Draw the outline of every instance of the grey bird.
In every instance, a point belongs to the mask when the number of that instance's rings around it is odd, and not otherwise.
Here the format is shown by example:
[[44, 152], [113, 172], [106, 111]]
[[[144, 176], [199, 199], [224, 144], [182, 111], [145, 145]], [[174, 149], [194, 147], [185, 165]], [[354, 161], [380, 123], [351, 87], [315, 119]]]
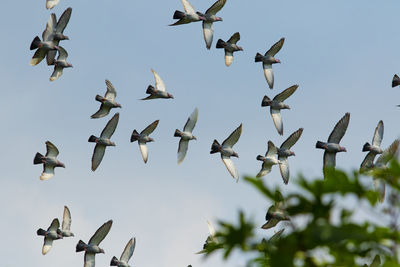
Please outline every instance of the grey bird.
[[128, 263], [128, 262], [132, 256], [135, 249], [136, 241], [136, 239], [135, 238], [131, 238], [128, 242], [119, 260], [114, 256], [113, 257], [110, 263], [110, 266], [126, 267], [130, 267], [130, 265]]
[[135, 130], [133, 130], [131, 137], [130, 142], [138, 141], [139, 146], [142, 157], [144, 161], [144, 163], [147, 163], [148, 157], [148, 149], [146, 143], [148, 142], [152, 142], [155, 140], [149, 136], [156, 128], [160, 120], [156, 120], [144, 129], [140, 134]]
[[277, 191], [277, 200], [276, 200], [274, 205], [270, 206], [266, 214], [265, 218], [267, 222], [260, 228], [264, 229], [268, 229], [271, 228], [275, 226], [281, 221], [285, 221], [290, 220], [290, 219], [285, 209], [285, 206], [283, 197], [280, 192]]
[[182, 4], [184, 8], [185, 12], [179, 11], [177, 10], [174, 12], [173, 19], [178, 19], [178, 21], [174, 23], [169, 25], [170, 26], [174, 26], [178, 25], [187, 24], [193, 22], [201, 21], [205, 19], [202, 15], [201, 13], [195, 11], [194, 7], [186, 0], [181, 0]]
[[198, 118], [198, 110], [196, 107], [195, 109], [190, 116], [187, 121], [184, 127], [183, 131], [181, 131], [177, 129], [175, 130], [174, 137], [180, 137], [179, 145], [178, 150], [178, 164], [182, 163], [186, 155], [188, 149], [188, 145], [190, 140], [197, 140], [197, 139], [192, 133], [193, 130], [197, 122]]
[[155, 82], [155, 87], [154, 87], [151, 85], [149, 85], [146, 91], [147, 94], [151, 94], [147, 97], [140, 100], [147, 100], [161, 98], [167, 99], [171, 98], [173, 99], [174, 97], [166, 91], [166, 87], [165, 84], [159, 75], [152, 69], [151, 70], [154, 76]]
[[293, 156], [295, 156], [295, 153], [289, 149], [299, 140], [300, 136], [301, 137], [303, 130], [303, 128], [299, 128], [298, 130], [293, 133], [281, 144], [280, 148], [277, 149], [278, 159], [280, 163], [279, 166], [281, 175], [284, 183], [287, 184], [289, 180], [290, 174], [289, 170], [288, 157]]
[[104, 253], [103, 249], [99, 247], [99, 245], [105, 237], [106, 237], [110, 230], [112, 225], [112, 220], [110, 220], [105, 223], [96, 231], [87, 244], [81, 240], [80, 239], [78, 243], [76, 246], [76, 252], [85, 251], [84, 260], [84, 267], [94, 267], [95, 265], [95, 255], [99, 253]]
[[396, 74], [395, 74], [392, 80], [392, 88], [397, 86], [400, 85], [400, 79], [398, 75]]
[[207, 49], [210, 49], [212, 44], [214, 31], [213, 28], [213, 23], [217, 21], [222, 21], [222, 17], [217, 17], [216, 14], [222, 9], [226, 2], [226, 0], [217, 0], [206, 12], [205, 14], [201, 14], [204, 18], [202, 26], [203, 28], [203, 34]]
[[75, 235], [71, 232], [70, 227], [71, 229], [71, 222], [72, 222], [71, 218], [71, 214], [69, 208], [66, 206], [64, 206], [63, 219], [61, 231], [63, 237], [72, 237]]
[[59, 0], [46, 0], [46, 9], [51, 9], [55, 7], [59, 2]]
[[91, 118], [101, 118], [109, 114], [110, 110], [113, 108], [121, 108], [121, 105], [115, 101], [115, 99], [117, 95], [115, 88], [110, 81], [106, 79], [105, 81], [107, 88], [107, 90], [105, 96], [103, 97], [99, 95], [96, 95], [95, 100], [100, 102], [102, 104], [101, 105], [98, 111], [92, 115], [91, 114]]
[[88, 142], [92, 142], [96, 143], [96, 145], [93, 152], [91, 170], [95, 171], [100, 164], [102, 160], [107, 146], [115, 146], [115, 143], [110, 140], [110, 139], [114, 132], [117, 126], [119, 119], [119, 113], [116, 113], [108, 122], [105, 127], [101, 133], [100, 137], [95, 137], [97, 136], [92, 135], [89, 137]]
[[47, 180], [53, 177], [54, 175], [54, 168], [57, 167], [61, 167], [65, 168], [65, 165], [57, 159], [59, 152], [56, 146], [49, 141], [45, 141], [46, 147], [46, 155], [44, 156], [38, 152], [36, 154], [33, 161], [34, 164], [43, 164], [43, 171], [40, 177], [40, 180]]
[[37, 235], [42, 236], [44, 236], [44, 243], [42, 249], [42, 254], [45, 255], [49, 252], [52, 247], [53, 241], [58, 239], [62, 239], [63, 237], [59, 228], [60, 224], [59, 225], [59, 221], [56, 217], [50, 225], [47, 230], [45, 230], [41, 228], [37, 230]]
[[233, 131], [230, 136], [223, 141], [222, 145], [220, 145], [218, 141], [214, 140], [212, 144], [210, 154], [218, 153], [218, 151], [221, 155], [221, 158], [227, 169], [231, 175], [232, 177], [236, 179], [236, 182], [238, 182], [239, 176], [234, 164], [232, 160], [231, 161], [231, 157], [239, 157], [238, 153], [235, 152], [232, 148], [237, 142], [239, 139], [241, 135], [242, 131], [242, 124], [240, 124], [240, 126]]
[[59, 46], [58, 52], [59, 50], [59, 55], [57, 59], [53, 61], [52, 65], [54, 65], [54, 70], [50, 78], [50, 81], [53, 81], [57, 79], [62, 75], [64, 67], [65, 68], [73, 67], [72, 64], [68, 63], [66, 60], [68, 56], [68, 54], [66, 50], [63, 47]]
[[372, 144], [369, 144], [368, 142], [364, 144], [362, 151], [365, 152], [365, 151], [369, 151], [361, 164], [360, 169], [364, 169], [372, 167], [369, 165], [372, 164], [377, 154], [381, 154], [384, 152], [383, 151], [381, 147], [381, 143], [383, 138], [384, 130], [384, 125], [382, 120], [380, 121], [379, 121], [374, 133], [373, 139], [372, 140]]
[[207, 248], [210, 244], [217, 245], [220, 243], [220, 242], [216, 236], [215, 237], [216, 233], [215, 229], [213, 226], [208, 220], [207, 223], [209, 231], [209, 235], [206, 240], [201, 251], [200, 251], [195, 254], [202, 254], [207, 252]]
[[281, 62], [280, 60], [275, 58], [275, 56], [281, 49], [284, 43], [285, 39], [286, 38], [282, 38], [277, 42], [266, 52], [264, 56], [263, 56], [259, 53], [256, 54], [255, 58], [255, 62], [262, 62], [263, 64], [264, 75], [266, 79], [270, 89], [273, 89], [274, 83], [274, 75], [272, 67], [272, 64], [278, 63], [282, 63]]
[[257, 175], [258, 178], [262, 177], [270, 173], [273, 165], [281, 164], [281, 162], [277, 159], [276, 154], [277, 156], [277, 149], [273, 143], [274, 142], [268, 141], [268, 149], [264, 157], [260, 155], [257, 156], [256, 159], [263, 162], [262, 167], [260, 171]]
[[290, 107], [282, 102], [287, 99], [289, 97], [297, 90], [298, 86], [299, 85], [294, 85], [286, 89], [277, 95], [271, 100], [268, 96], [264, 96], [264, 97], [261, 104], [262, 107], [266, 106], [270, 106], [270, 113], [272, 117], [275, 126], [277, 130], [280, 135], [283, 135], [283, 126], [280, 109], [290, 109]]
[[347, 129], [349, 123], [350, 117], [350, 113], [346, 113], [337, 123], [331, 133], [326, 144], [325, 142], [317, 141], [316, 148], [325, 149], [323, 160], [323, 164], [324, 176], [325, 177], [327, 168], [334, 168], [336, 165], [336, 152], [347, 152], [345, 147], [339, 145], [340, 141], [343, 137]]
[[232, 64], [233, 60], [233, 53], [237, 51], [243, 51], [243, 48], [239, 46], [236, 44], [240, 39], [240, 34], [241, 33], [237, 32], [233, 34], [230, 39], [226, 42], [221, 39], [218, 40], [216, 46], [217, 50], [219, 48], [223, 48], [225, 52], [225, 65], [228, 67]]

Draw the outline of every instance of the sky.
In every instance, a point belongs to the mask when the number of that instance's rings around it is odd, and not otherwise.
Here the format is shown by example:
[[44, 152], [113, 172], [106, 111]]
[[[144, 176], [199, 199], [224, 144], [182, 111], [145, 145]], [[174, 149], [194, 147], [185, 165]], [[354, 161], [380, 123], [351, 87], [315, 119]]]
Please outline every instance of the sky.
[[[229, 0], [218, 14], [224, 20], [214, 24], [214, 40], [211, 51], [206, 49], [200, 22], [169, 28], [175, 10], [183, 10], [180, 0], [149, 1], [63, 0], [52, 10], [45, 10], [45, 0], [29, 1], [7, 1], [2, 4], [0, 23], [2, 59], [0, 65], [3, 99], [0, 109], [2, 148], [1, 156], [0, 202], [2, 238], [0, 244], [3, 266], [83, 266], [83, 253], [75, 253], [75, 246], [79, 239], [87, 242], [100, 225], [112, 218], [114, 222], [109, 234], [101, 244], [106, 253], [96, 256], [96, 266], [108, 266], [113, 255], [119, 257], [130, 237], [137, 237], [136, 250], [130, 262], [132, 266], [243, 266], [246, 259], [237, 253], [225, 263], [219, 253], [207, 259], [194, 253], [201, 250], [208, 233], [207, 219], [216, 225], [218, 220], [236, 221], [238, 211], [243, 210], [261, 226], [269, 204], [241, 178], [238, 183], [230, 176], [219, 156], [209, 154], [212, 141], [216, 138], [220, 143], [243, 122], [243, 132], [234, 149], [241, 157], [232, 159], [241, 175], [256, 175], [262, 165], [255, 157], [266, 152], [268, 139], [279, 145], [293, 132], [303, 126], [303, 135], [293, 149], [297, 155], [289, 159], [291, 178], [288, 186], [283, 185], [277, 165], [264, 179], [269, 187], [279, 186], [283, 193], [297, 189], [292, 183], [297, 174], [302, 173], [310, 179], [321, 179], [323, 151], [315, 149], [316, 140], [326, 141], [335, 124], [348, 111], [351, 115], [349, 127], [341, 143], [349, 152], [337, 154], [337, 167], [346, 170], [357, 169], [365, 155], [361, 150], [364, 142], [370, 142], [378, 121], [383, 119], [385, 128], [382, 146], [387, 147], [400, 133], [398, 125], [400, 90], [391, 86], [392, 76], [400, 71], [398, 52], [400, 41], [398, 18], [399, 1], [350, 1], [294, 1]], [[31, 40], [42, 32], [52, 11], [59, 17], [67, 7], [73, 7], [72, 15], [65, 33], [71, 39], [60, 43], [69, 53], [68, 61], [74, 65], [54, 82], [48, 81], [53, 69], [43, 62], [33, 67], [28, 64], [34, 52], [29, 50]], [[43, 238], [35, 235], [38, 228], [47, 228], [56, 216], [61, 220], [64, 205], [68, 206], [72, 215], [72, 230], [76, 237], [56, 241], [48, 255], [41, 255]], [[117, 146], [107, 148], [102, 163], [94, 173], [90, 169], [94, 144], [86, 142], [90, 134], [98, 135], [115, 112], [120, 112], [119, 124], [112, 138]], [[260, 106], [264, 95], [272, 97], [293, 84], [299, 84], [297, 91], [285, 101], [292, 109], [282, 111], [284, 135], [279, 137], [267, 109]], [[60, 151], [59, 160], [65, 163], [66, 169], [57, 168], [55, 177], [48, 181], [39, 181], [42, 166], [31, 164], [36, 151], [44, 154], [47, 139], [56, 145]], [[256, 52], [264, 54], [280, 37], [285, 37], [285, 44], [277, 56], [283, 63], [274, 65], [275, 85], [273, 91], [268, 88], [260, 63], [253, 63]], [[178, 138], [172, 137], [176, 128], [181, 129], [196, 106], [199, 110], [199, 119], [193, 133], [199, 140], [190, 142], [187, 155], [182, 165], [177, 165]], [[93, 120], [89, 117], [100, 107], [93, 97], [105, 94], [105, 79], [109, 79], [115, 86], [122, 109], [113, 110], [108, 117]], [[149, 161], [144, 165], [137, 144], [128, 142], [134, 128], [140, 131], [156, 119], [161, 121], [152, 136], [156, 141], [149, 144]], [[175, 99], [142, 102], [147, 86], [154, 83], [151, 67], [157, 71]], [[245, 51], [235, 53], [234, 62], [229, 68], [225, 66], [223, 51], [214, 47], [218, 38], [226, 40], [238, 30], [241, 36], [239, 44]], [[204, 12], [215, 1], [192, 0], [193, 7]], [[273, 234], [275, 230], [260, 230], [256, 234], [267, 237]]]

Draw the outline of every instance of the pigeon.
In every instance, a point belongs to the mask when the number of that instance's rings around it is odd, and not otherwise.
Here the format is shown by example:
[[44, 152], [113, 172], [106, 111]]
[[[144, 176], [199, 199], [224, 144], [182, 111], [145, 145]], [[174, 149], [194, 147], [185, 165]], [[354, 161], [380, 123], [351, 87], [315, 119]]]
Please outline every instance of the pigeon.
[[290, 149], [298, 140], [301, 136], [304, 128], [300, 128], [289, 136], [282, 144], [277, 150], [279, 165], [281, 175], [284, 183], [288, 185], [289, 177], [290, 177], [289, 170], [288, 157], [292, 156], [296, 156], [294, 152], [290, 151]]
[[40, 177], [40, 180], [47, 180], [53, 177], [54, 175], [54, 168], [57, 167], [61, 167], [65, 168], [65, 165], [57, 159], [59, 152], [56, 146], [49, 141], [45, 141], [46, 147], [46, 156], [44, 156], [38, 152], [35, 155], [33, 163], [36, 164], [43, 164], [43, 171]]
[[398, 75], [396, 74], [395, 74], [392, 80], [392, 88], [396, 87], [396, 86], [400, 85], [400, 79]]
[[72, 64], [68, 63], [66, 60], [68, 56], [68, 54], [66, 50], [63, 47], [59, 46], [58, 52], [59, 50], [59, 55], [57, 59], [53, 61], [52, 65], [54, 65], [54, 70], [50, 78], [50, 81], [53, 81], [57, 79], [62, 75], [63, 71], [64, 68], [73, 67]]
[[64, 208], [63, 219], [61, 232], [63, 237], [72, 237], [75, 235], [70, 231], [71, 223], [71, 215], [69, 210], [67, 206], [64, 206]]
[[239, 177], [236, 169], [230, 157], [239, 157], [237, 153], [233, 151], [232, 147], [236, 144], [239, 139], [242, 132], [242, 124], [240, 124], [240, 126], [233, 131], [230, 136], [223, 141], [222, 145], [219, 144], [217, 140], [214, 140], [212, 144], [210, 154], [218, 153], [218, 151], [221, 155], [221, 158], [232, 177], [236, 179], [236, 182], [238, 182]]
[[336, 152], [347, 152], [345, 147], [339, 145], [340, 141], [343, 137], [347, 129], [349, 123], [350, 117], [350, 113], [346, 113], [338, 122], [335, 126], [330, 135], [327, 142], [316, 141], [316, 148], [325, 149], [323, 165], [324, 175], [325, 178], [325, 170], [328, 168], [334, 168], [336, 165]]
[[131, 238], [127, 244], [121, 256], [119, 261], [114, 255], [111, 261], [110, 266], [126, 267], [130, 267], [130, 265], [128, 263], [129, 260], [132, 256], [135, 249], [136, 241], [136, 239], [135, 238]]
[[363, 147], [362, 151], [365, 152], [365, 151], [369, 151], [368, 153], [361, 164], [360, 169], [363, 169], [370, 168], [369, 164], [373, 164], [374, 159], [377, 154], [382, 154], [383, 151], [381, 147], [380, 148], [383, 137], [384, 129], [384, 125], [382, 120], [380, 121], [379, 121], [374, 133], [374, 135], [372, 141], [372, 145], [367, 142]]
[[42, 236], [44, 236], [44, 243], [42, 249], [42, 254], [45, 255], [49, 252], [52, 246], [53, 242], [53, 240], [62, 239], [63, 237], [59, 228], [59, 221], [56, 217], [52, 222], [47, 231], [41, 228], [37, 230], [37, 235]]
[[225, 65], [228, 67], [232, 64], [233, 60], [233, 52], [239, 51], [243, 51], [243, 48], [235, 44], [240, 40], [240, 36], [239, 32], [236, 32], [236, 33], [232, 35], [230, 39], [226, 42], [221, 39], [218, 40], [216, 46], [217, 50], [219, 48], [224, 48], [225, 52]]
[[223, 21], [221, 17], [217, 17], [216, 14], [222, 9], [226, 2], [226, 0], [217, 0], [206, 12], [205, 14], [201, 14], [204, 18], [202, 28], [203, 26], [203, 34], [207, 49], [210, 49], [212, 44], [214, 31], [213, 28], [213, 22], [219, 21]]
[[99, 247], [99, 245], [105, 237], [106, 237], [110, 230], [112, 225], [112, 220], [110, 220], [105, 223], [96, 231], [87, 244], [80, 240], [76, 246], [76, 252], [85, 251], [84, 260], [84, 267], [94, 267], [95, 265], [95, 254], [100, 253], [104, 253], [103, 249]]
[[257, 175], [257, 179], [258, 178], [262, 177], [268, 174], [271, 170], [273, 165], [281, 164], [281, 162], [276, 158], [277, 150], [277, 149], [273, 143], [274, 142], [268, 141], [268, 149], [264, 157], [260, 155], [259, 155], [255, 158], [260, 161], [263, 161], [262, 167], [260, 171]]
[[110, 81], [106, 79], [105, 82], [107, 87], [107, 91], [104, 97], [100, 96], [101, 95], [96, 95], [95, 100], [101, 102], [101, 105], [98, 111], [92, 115], [91, 116], [92, 120], [94, 118], [101, 118], [109, 114], [109, 113], [112, 108], [117, 108], [115, 107], [121, 108], [121, 106], [119, 103], [115, 102], [115, 99], [117, 94], [115, 88]]
[[369, 266], [366, 264], [363, 265], [363, 267], [379, 267], [381, 266], [381, 262], [379, 254], [375, 255], [375, 256], [372, 262]]
[[101, 133], [100, 137], [95, 137], [97, 136], [92, 135], [89, 137], [88, 142], [92, 142], [96, 143], [93, 154], [92, 158], [92, 162], [91, 171], [95, 171], [100, 164], [103, 158], [105, 152], [106, 146], [115, 146], [115, 143], [110, 140], [110, 139], [114, 132], [117, 126], [119, 119], [119, 113], [116, 113], [108, 122], [107, 124]]
[[149, 137], [149, 136], [156, 128], [160, 120], [156, 120], [144, 129], [140, 134], [135, 130], [132, 133], [131, 137], [130, 142], [138, 141], [138, 142], [142, 157], [145, 163], [147, 163], [148, 157], [148, 151], [146, 143], [149, 142], [153, 142], [154, 140], [155, 139]]
[[271, 228], [275, 226], [281, 221], [290, 220], [287, 213], [285, 209], [283, 197], [280, 192], [277, 191], [278, 199], [276, 200], [274, 205], [270, 206], [266, 214], [265, 218], [267, 222], [260, 228], [264, 229], [268, 229]]
[[178, 164], [182, 163], [186, 155], [188, 149], [188, 145], [190, 140], [197, 140], [197, 139], [192, 133], [193, 130], [197, 122], [198, 116], [198, 110], [196, 107], [195, 109], [190, 116], [187, 121], [184, 127], [183, 132], [177, 129], [175, 130], [174, 137], [180, 137], [179, 145], [178, 150]]
[[284, 43], [285, 38], [282, 38], [277, 42], [266, 52], [264, 56], [263, 56], [259, 53], [256, 54], [255, 58], [255, 62], [263, 62], [263, 64], [264, 74], [270, 89], [273, 89], [274, 83], [274, 76], [272, 66], [272, 64], [279, 63], [281, 63], [280, 60], [275, 58], [274, 56], [279, 52], [282, 47]]
[[220, 243], [217, 237], [215, 236], [216, 234], [215, 228], [213, 226], [208, 220], [207, 222], [210, 235], [207, 238], [203, 246], [203, 249], [195, 254], [202, 254], [207, 252], [207, 246], [209, 246], [211, 244], [217, 245]]
[[266, 106], [270, 106], [270, 112], [275, 126], [277, 130], [280, 135], [283, 135], [283, 125], [280, 110], [283, 109], [290, 109], [289, 105], [283, 104], [283, 101], [287, 99], [289, 97], [297, 90], [298, 86], [299, 85], [294, 85], [286, 89], [274, 97], [272, 101], [270, 98], [266, 96], [263, 98], [261, 106], [263, 107]]
[[155, 80], [155, 88], [151, 85], [149, 85], [146, 91], [147, 94], [151, 94], [147, 97], [140, 100], [147, 100], [160, 98], [164, 98], [166, 99], [171, 98], [173, 99], [174, 97], [166, 91], [165, 85], [163, 81], [159, 75], [152, 69], [151, 70], [153, 73]]
[[59, 2], [59, 0], [46, 0], [46, 9], [51, 9], [55, 7]]
[[173, 19], [178, 19], [178, 21], [174, 23], [169, 25], [170, 26], [174, 26], [178, 25], [187, 24], [193, 22], [201, 21], [205, 19], [202, 15], [201, 13], [195, 11], [195, 10], [191, 4], [186, 0], [181, 0], [182, 3], [184, 8], [185, 12], [180, 11], [176, 10], [173, 16]]

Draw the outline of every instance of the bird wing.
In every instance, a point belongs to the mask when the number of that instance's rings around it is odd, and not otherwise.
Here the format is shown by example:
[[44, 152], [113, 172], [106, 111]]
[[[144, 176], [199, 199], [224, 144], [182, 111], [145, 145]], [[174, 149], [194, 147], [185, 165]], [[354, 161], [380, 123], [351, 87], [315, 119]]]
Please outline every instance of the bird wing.
[[100, 118], [104, 117], [109, 114], [109, 113], [111, 109], [111, 107], [110, 106], [106, 106], [102, 104], [101, 105], [98, 111], [92, 115], [91, 114], [91, 118]]
[[364, 169], [372, 168], [373, 166], [373, 162], [375, 158], [376, 154], [371, 152], [369, 152], [365, 157], [360, 166], [360, 169], [366, 170]]
[[148, 157], [148, 149], [146, 143], [142, 142], [137, 143], [139, 144], [140, 151], [143, 159], [145, 163], [147, 163]]
[[163, 81], [160, 76], [159, 76], [157, 72], [155, 72], [152, 68], [151, 70], [154, 76], [155, 81], [155, 85], [156, 89], [160, 91], [164, 91], [164, 92], [166, 91], [166, 87]]
[[392, 159], [397, 151], [399, 146], [399, 139], [396, 139], [390, 146], [383, 151], [383, 152], [378, 158], [376, 162], [376, 165], [380, 165], [382, 164], [386, 165], [390, 159]]
[[54, 218], [51, 224], [47, 230], [48, 231], [55, 231], [53, 232], [57, 231], [57, 230], [59, 227], [60, 226], [59, 221], [56, 217], [55, 220]]
[[71, 221], [71, 215], [68, 207], [66, 206], [64, 206], [63, 220], [62, 225], [62, 230], [66, 230], [69, 231], [70, 229], [71, 223], [72, 219]]
[[54, 70], [52, 74], [49, 79], [51, 80], [49, 81], [54, 81], [56, 80], [62, 75], [63, 71], [63, 67], [57, 66], [56, 67], [55, 65]]
[[181, 138], [179, 142], [178, 153], [178, 164], [182, 163], [186, 155], [188, 149], [188, 145], [189, 141], [185, 140], [184, 140]]
[[213, 39], [213, 35], [214, 31], [213, 28], [213, 24], [214, 23], [210, 22], [203, 21], [203, 25], [202, 23], [203, 28], [203, 32], [204, 40], [205, 40], [207, 49], [210, 49], [212, 44]]
[[156, 95], [150, 95], [146, 97], [139, 100], [148, 100], [160, 98]]
[[212, 237], [215, 237], [216, 232], [215, 229], [212, 224], [208, 221], [207, 221], [209, 232]]
[[53, 243], [53, 239], [46, 236], [45, 235], [44, 242], [42, 249], [42, 254], [45, 255], [49, 252], [51, 248]]
[[266, 79], [270, 89], [272, 89], [274, 84], [274, 76], [272, 66], [273, 65], [264, 63], [263, 64], [264, 75]]
[[264, 176], [271, 172], [272, 166], [273, 165], [264, 162], [262, 165], [262, 169], [260, 171], [257, 175], [256, 177], [259, 178]]
[[338, 122], [335, 126], [328, 139], [329, 144], [330, 143], [334, 143], [339, 144], [340, 141], [343, 137], [347, 129], [349, 123], [350, 117], [350, 113], [346, 113]]
[[223, 141], [222, 146], [232, 147], [236, 144], [240, 137], [242, 132], [242, 124], [240, 124], [240, 126], [235, 129], [230, 135], [230, 136]]
[[222, 9], [226, 2], [226, 0], [219, 0], [215, 2], [206, 12], [206, 14], [210, 15], [214, 15]]
[[59, 2], [59, 0], [46, 0], [46, 9], [51, 9], [56, 6]]
[[181, 0], [183, 6], [186, 13], [189, 14], [196, 14], [196, 12], [194, 8], [189, 2], [190, 1], [185, 0]]
[[277, 149], [275, 145], [274, 145], [272, 141], [268, 141], [268, 147], [267, 151], [265, 155], [265, 157], [273, 157], [276, 153], [277, 155]]
[[280, 111], [279, 109], [275, 109], [271, 108], [270, 111], [270, 113], [272, 117], [274, 124], [277, 130], [280, 135], [283, 135], [283, 124]]
[[230, 157], [226, 156], [225, 156], [221, 154], [221, 158], [227, 169], [233, 178], [235, 178], [237, 182], [239, 178], [238, 173], [235, 167], [233, 162]]
[[240, 39], [240, 34], [241, 33], [237, 32], [233, 34], [227, 42], [232, 44], [236, 44]]
[[95, 267], [95, 255], [96, 254], [92, 253], [85, 252], [84, 259], [84, 267]]
[[298, 140], [301, 136], [303, 131], [303, 128], [299, 128], [298, 130], [293, 133], [284, 141], [280, 147], [282, 149], [290, 149]]
[[325, 151], [324, 153], [323, 162], [323, 168], [335, 167], [336, 163], [336, 152], [329, 152]]
[[233, 52], [232, 52], [225, 50], [225, 65], [229, 67], [232, 63], [234, 59]]
[[115, 88], [112, 83], [108, 80], [106, 78], [105, 82], [107, 87], [107, 91], [105, 95], [105, 98], [108, 100], [114, 101], [117, 94]]
[[40, 63], [44, 58], [46, 56], [47, 50], [43, 48], [38, 48], [40, 49], [37, 49], [32, 58], [29, 65], [34, 66]]
[[196, 107], [195, 109], [190, 116], [187, 121], [183, 129], [184, 132], [192, 132], [197, 122], [198, 118], [198, 110]]
[[71, 16], [72, 10], [72, 8], [67, 8], [63, 13], [59, 19], [57, 24], [57, 28], [56, 29], [57, 33], [63, 33], [63, 32], [69, 21]]
[[53, 177], [54, 175], [54, 166], [48, 164], [44, 164], [43, 172], [42, 173], [40, 177], [40, 180], [47, 180]]
[[112, 224], [112, 220], [109, 220], [97, 229], [97, 230], [94, 234], [89, 241], [88, 245], [94, 245], [98, 246], [107, 235], [109, 232], [111, 228]]
[[266, 222], [268, 223], [265, 223], [262, 227], [262, 229], [268, 229], [273, 227], [277, 225], [279, 221], [280, 220], [274, 219], [276, 218], [271, 218], [271, 219]]
[[140, 134], [143, 135], [147, 135], [147, 136], [151, 134], [156, 128], [158, 126], [159, 120], [157, 120], [155, 121], [145, 128]]
[[91, 169], [93, 171], [95, 171], [100, 164], [102, 160], [105, 153], [106, 146], [98, 144], [95, 145], [97, 146], [95, 146], [92, 158], [92, 162]]
[[101, 138], [107, 138], [109, 139], [113, 134], [114, 133], [118, 123], [119, 119], [119, 113], [116, 113], [108, 122], [105, 127], [101, 133]]
[[374, 135], [372, 141], [372, 145], [380, 147], [383, 137], [384, 129], [384, 125], [382, 119], [378, 124], [375, 130]]
[[59, 153], [59, 152], [56, 146], [49, 141], [46, 141], [45, 144], [46, 144], [46, 148], [47, 152], [46, 153], [46, 157], [57, 157]]
[[136, 239], [135, 238], [131, 238], [127, 244], [120, 258], [120, 261], [122, 261], [126, 263], [128, 263], [129, 260], [132, 256], [135, 249], [136, 241]]
[[284, 43], [285, 38], [282, 38], [272, 46], [265, 54], [265, 56], [272, 56], [272, 57], [276, 55], [281, 49]]
[[67, 52], [63, 47], [59, 46], [58, 52], [59, 50], [59, 55], [57, 59], [60, 61], [62, 60], [66, 60], [68, 56], [68, 53]]
[[52, 41], [53, 39], [53, 34], [56, 28], [57, 22], [56, 15], [53, 13], [52, 13], [46, 25], [46, 28], [42, 34], [42, 37], [43, 41]]
[[283, 180], [285, 184], [288, 184], [289, 179], [290, 175], [289, 170], [288, 158], [286, 157], [278, 157], [278, 159], [281, 163], [279, 165], [281, 175]]
[[273, 100], [279, 101], [282, 102], [292, 95], [297, 89], [298, 87], [298, 85], [294, 85], [286, 89], [280, 93], [275, 96]]

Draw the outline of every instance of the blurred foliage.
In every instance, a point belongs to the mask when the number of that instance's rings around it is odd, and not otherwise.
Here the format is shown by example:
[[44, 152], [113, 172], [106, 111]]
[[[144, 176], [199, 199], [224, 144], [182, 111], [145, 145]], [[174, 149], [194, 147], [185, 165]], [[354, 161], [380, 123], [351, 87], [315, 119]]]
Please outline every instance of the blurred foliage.
[[[257, 178], [245, 177], [245, 181], [258, 190], [266, 199], [266, 203], [275, 204], [280, 203], [283, 212], [289, 216], [290, 220], [278, 223], [276, 227], [266, 230], [259, 229], [263, 222], [255, 222], [240, 210], [237, 223], [231, 223], [221, 220], [213, 239], [209, 237], [203, 249], [206, 256], [216, 253], [221, 252], [225, 260], [236, 250], [248, 260], [246, 266], [367, 266], [375, 267], [380, 266], [400, 266], [397, 242], [399, 238], [398, 220], [400, 212], [400, 164], [396, 161], [392, 160], [387, 168], [374, 170], [364, 174], [358, 172], [348, 173], [333, 169], [327, 170], [326, 179], [309, 180], [300, 175], [295, 181], [296, 188], [293, 192], [281, 194], [279, 189], [271, 189], [266, 186], [263, 180]], [[386, 201], [382, 204], [378, 202], [380, 195], [371, 184], [372, 178], [380, 180], [386, 184]], [[266, 220], [273, 219], [276, 214], [267, 212]], [[284, 228], [274, 234], [277, 228]]]

